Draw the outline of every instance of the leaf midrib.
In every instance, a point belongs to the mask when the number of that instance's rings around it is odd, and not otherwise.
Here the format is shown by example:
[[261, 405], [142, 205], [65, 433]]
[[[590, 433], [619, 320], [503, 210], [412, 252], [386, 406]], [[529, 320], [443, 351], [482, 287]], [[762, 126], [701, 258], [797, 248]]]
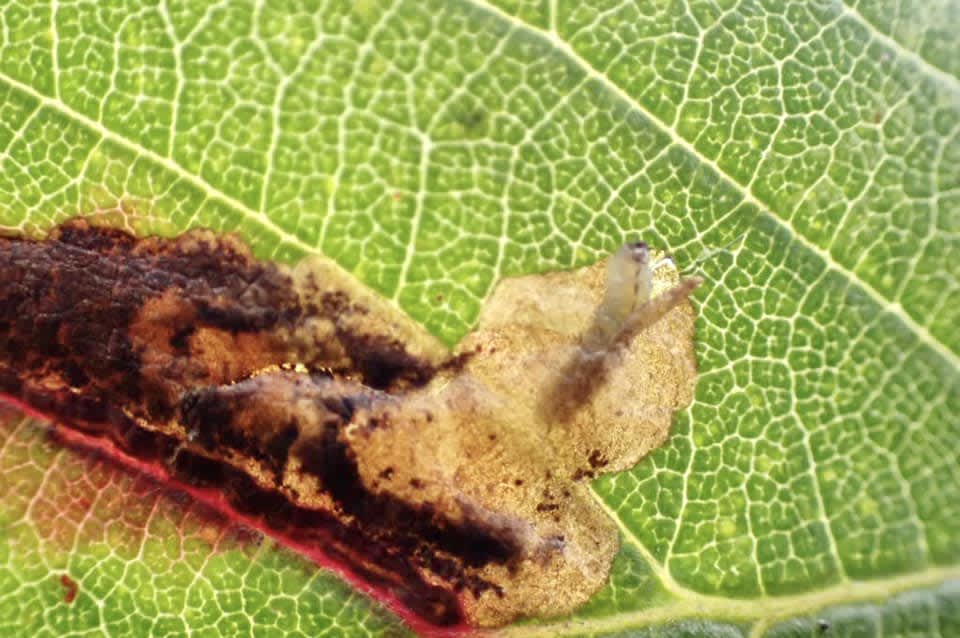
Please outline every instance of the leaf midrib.
[[705, 595], [686, 590], [679, 594], [674, 591], [675, 601], [642, 610], [586, 619], [569, 619], [536, 625], [520, 625], [509, 627], [499, 632], [502, 637], [532, 638], [539, 636], [554, 636], [591, 633], [601, 635], [611, 634], [631, 629], [679, 621], [708, 618], [712, 621], [752, 624], [751, 637], [759, 637], [768, 629], [782, 621], [805, 616], [829, 607], [872, 601], [886, 600], [900, 593], [931, 588], [960, 578], [960, 565], [943, 568], [931, 568], [905, 575], [895, 575], [885, 579], [865, 581], [846, 581], [817, 591], [800, 594], [750, 599], [740, 599]]
[[[829, 269], [839, 274], [858, 287], [881, 307], [900, 320], [917, 339], [926, 345], [955, 369], [960, 369], [960, 355], [934, 336], [928, 329], [913, 318], [900, 302], [889, 299], [856, 273], [836, 261], [828, 251], [815, 244], [797, 230], [792, 223], [776, 214], [770, 207], [755, 196], [751, 190], [721, 168], [715, 161], [696, 150], [691, 143], [680, 135], [675, 128], [656, 116], [622, 88], [574, 50], [572, 46], [556, 34], [526, 22], [508, 13], [486, 0], [467, 0], [480, 10], [485, 11], [521, 30], [525, 31], [543, 40], [551, 47], [565, 56], [593, 79], [600, 83], [630, 108], [641, 114], [649, 121], [657, 126], [670, 138], [671, 142], [690, 154], [738, 192], [743, 202], [752, 205], [788, 232], [806, 248], [822, 259]], [[951, 79], [953, 90], [960, 94], [960, 81], [934, 67], [915, 54], [911, 54], [915, 62], [930, 73], [937, 72]], [[886, 38], [886, 44], [905, 56], [908, 52], [892, 39]], [[861, 21], [879, 41], [884, 37], [865, 21]], [[843, 5], [847, 14], [860, 18], [850, 7]]]

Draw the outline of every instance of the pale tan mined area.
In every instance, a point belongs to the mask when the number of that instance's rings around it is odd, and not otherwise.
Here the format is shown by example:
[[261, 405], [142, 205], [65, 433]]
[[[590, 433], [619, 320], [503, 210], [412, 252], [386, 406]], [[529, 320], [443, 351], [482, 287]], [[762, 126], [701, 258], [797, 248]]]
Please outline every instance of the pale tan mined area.
[[[625, 344], [618, 343], [597, 353], [586, 353], [581, 343], [596, 319], [606, 285], [605, 262], [579, 270], [521, 277], [503, 281], [485, 306], [478, 325], [457, 350], [476, 353], [461, 372], [438, 376], [428, 387], [410, 396], [401, 408], [387, 407], [391, 427], [354, 430], [351, 439], [365, 481], [411, 502], [433, 502], [454, 517], [478, 518], [508, 528], [521, 539], [525, 555], [515, 566], [486, 565], [478, 574], [504, 588], [502, 597], [488, 592], [477, 598], [467, 595], [464, 603], [472, 623], [488, 626], [502, 624], [520, 615], [551, 615], [566, 612], [583, 603], [605, 583], [619, 542], [615, 525], [588, 492], [587, 479], [599, 474], [628, 468], [666, 440], [674, 412], [692, 400], [696, 372], [693, 347], [694, 313], [687, 299]], [[680, 278], [670, 263], [655, 272], [653, 297], [677, 286]], [[571, 402], [568, 398], [587, 385], [590, 395]], [[388, 467], [393, 471], [390, 481], [377, 480]]]
[[[332, 260], [318, 256], [302, 260], [291, 271], [293, 282], [304, 306], [308, 307], [325, 295], [337, 295], [345, 299], [345, 308], [340, 308], [335, 318], [319, 312], [307, 312], [305, 321], [296, 326], [288, 340], [294, 345], [301, 363], [318, 356], [318, 344], [336, 344], [334, 336], [338, 329], [361, 335], [383, 335], [401, 343], [409, 354], [433, 366], [440, 366], [450, 355], [446, 346], [395, 306], [378, 294], [364, 286]], [[324, 353], [329, 357], [343, 357], [341, 353]]]

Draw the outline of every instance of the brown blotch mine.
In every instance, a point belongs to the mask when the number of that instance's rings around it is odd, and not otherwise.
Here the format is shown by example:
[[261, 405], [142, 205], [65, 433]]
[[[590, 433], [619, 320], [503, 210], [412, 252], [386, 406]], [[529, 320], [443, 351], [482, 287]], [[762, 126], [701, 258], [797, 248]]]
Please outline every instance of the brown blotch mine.
[[[162, 464], [179, 479], [220, 489], [234, 507], [298, 542], [316, 544], [369, 582], [389, 588], [411, 611], [434, 625], [499, 626], [517, 617], [561, 614], [583, 603], [606, 582], [618, 543], [617, 528], [586, 488], [585, 478], [630, 467], [665, 440], [674, 411], [691, 402], [695, 375], [692, 308], [685, 297], [655, 321], [599, 353], [581, 346], [605, 290], [604, 266], [503, 280], [485, 306], [477, 327], [452, 353], [399, 311], [326, 260], [312, 257], [293, 268], [257, 261], [238, 239], [197, 230], [175, 238], [141, 238], [78, 220], [61, 225], [43, 239], [0, 237], [0, 391], [85, 433], [108, 438], [137, 459]], [[677, 289], [679, 276], [673, 267], [656, 270], [653, 295]], [[598, 382], [570, 395], [584, 369]]]

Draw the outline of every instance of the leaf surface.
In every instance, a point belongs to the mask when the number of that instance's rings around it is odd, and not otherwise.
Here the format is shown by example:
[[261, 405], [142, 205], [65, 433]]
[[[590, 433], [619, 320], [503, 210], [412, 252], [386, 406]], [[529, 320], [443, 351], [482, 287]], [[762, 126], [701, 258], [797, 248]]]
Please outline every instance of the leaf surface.
[[[504, 276], [588, 264], [634, 236], [670, 250], [683, 265], [741, 236], [743, 241], [701, 264], [709, 283], [697, 292], [699, 383], [694, 406], [678, 416], [670, 442], [633, 471], [600, 480], [593, 489], [622, 527], [623, 545], [610, 585], [572, 619], [521, 623], [507, 633], [600, 635], [664, 630], [680, 635], [816, 636], [823, 618], [838, 635], [952, 635], [960, 622], [960, 332], [960, 153], [959, 6], [955, 1], [785, 2], [573, 2], [524, 1], [260, 3], [143, 2], [95, 3], [12, 0], [0, 8], [0, 225], [34, 231], [71, 216], [116, 208], [115, 220], [141, 232], [175, 233], [197, 226], [239, 231], [261, 256], [290, 261], [316, 251], [332, 257], [451, 344], [468, 330], [495, 283]], [[405, 631], [388, 613], [266, 540], [259, 545], [213, 534], [210, 516], [94, 459], [57, 450], [35, 426], [8, 415], [0, 457], [0, 628], [17, 635], [165, 633], [212, 635], [381, 635]], [[73, 603], [64, 602], [64, 572], [79, 586]]]

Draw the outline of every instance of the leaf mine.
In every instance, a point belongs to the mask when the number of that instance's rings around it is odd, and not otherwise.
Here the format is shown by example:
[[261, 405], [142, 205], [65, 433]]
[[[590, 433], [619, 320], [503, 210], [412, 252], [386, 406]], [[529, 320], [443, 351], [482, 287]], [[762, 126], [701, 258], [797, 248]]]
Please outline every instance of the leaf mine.
[[657, 255], [640, 244], [627, 245], [605, 262], [587, 268], [502, 280], [486, 304], [476, 329], [452, 352], [403, 314], [324, 259], [311, 258], [291, 268], [255, 260], [239, 239], [196, 230], [175, 238], [139, 237], [73, 220], [42, 239], [0, 237], [0, 392], [54, 419], [60, 426], [115, 446], [117, 453], [160, 468], [172, 480], [222, 492], [228, 507], [294, 547], [310, 546], [402, 605], [401, 612], [435, 626], [499, 626], [519, 616], [555, 615], [574, 609], [605, 583], [618, 545], [618, 529], [589, 493], [587, 479], [631, 467], [665, 441], [674, 412], [691, 402], [696, 374], [693, 346], [694, 313], [687, 297], [699, 280], [681, 280], [671, 261], [653, 269]]

